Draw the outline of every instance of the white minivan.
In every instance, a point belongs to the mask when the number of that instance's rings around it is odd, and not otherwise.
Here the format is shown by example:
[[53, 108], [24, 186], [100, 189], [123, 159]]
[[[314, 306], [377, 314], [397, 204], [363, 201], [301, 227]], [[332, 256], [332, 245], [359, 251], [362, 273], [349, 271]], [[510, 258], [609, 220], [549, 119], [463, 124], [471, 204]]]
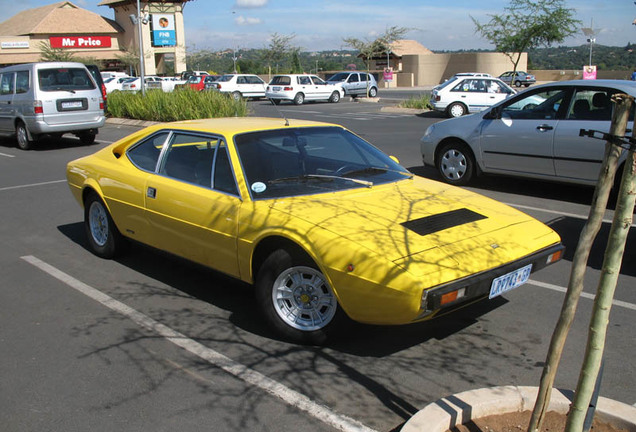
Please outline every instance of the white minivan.
[[60, 137], [65, 133], [72, 133], [79, 137], [82, 143], [87, 144], [93, 143], [100, 127], [105, 124], [104, 105], [101, 89], [99, 89], [87, 68], [82, 63], [68, 62], [47, 62], [16, 65], [0, 69], [0, 136], [16, 136], [19, 148], [29, 150], [40, 136]]

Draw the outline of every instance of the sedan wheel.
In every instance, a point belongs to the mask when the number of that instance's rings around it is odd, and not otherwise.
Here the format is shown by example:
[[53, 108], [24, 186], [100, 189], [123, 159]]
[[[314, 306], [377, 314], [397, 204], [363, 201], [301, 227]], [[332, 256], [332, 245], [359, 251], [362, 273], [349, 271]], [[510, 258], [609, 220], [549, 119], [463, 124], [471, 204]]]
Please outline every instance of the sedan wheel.
[[328, 282], [323, 274], [313, 266], [307, 265], [300, 265], [291, 255], [289, 251], [280, 249], [274, 252], [266, 259], [258, 273], [256, 283], [258, 303], [266, 320], [284, 338], [295, 342], [317, 344], [324, 343], [327, 337], [327, 330], [334, 326], [335, 319], [339, 310], [337, 300]]
[[522, 84], [520, 81], [516, 81], [515, 84], [516, 87], [519, 88], [523, 85]]
[[237, 101], [241, 99], [242, 97], [241, 93], [238, 91], [236, 91], [232, 93], [232, 95], [233, 99]]
[[457, 143], [452, 143], [447, 145], [441, 150], [437, 165], [438, 169], [444, 180], [448, 183], [456, 185], [465, 185], [472, 179], [475, 169], [475, 163], [471, 152], [464, 145]]
[[376, 97], [377, 95], [377, 89], [375, 87], [371, 87], [369, 90], [369, 97]]
[[329, 102], [334, 103], [338, 103], [340, 99], [340, 94], [338, 91], [334, 91], [330, 97], [329, 100]]
[[449, 116], [454, 117], [460, 117], [466, 114], [466, 107], [461, 103], [452, 103], [448, 108], [448, 112]]

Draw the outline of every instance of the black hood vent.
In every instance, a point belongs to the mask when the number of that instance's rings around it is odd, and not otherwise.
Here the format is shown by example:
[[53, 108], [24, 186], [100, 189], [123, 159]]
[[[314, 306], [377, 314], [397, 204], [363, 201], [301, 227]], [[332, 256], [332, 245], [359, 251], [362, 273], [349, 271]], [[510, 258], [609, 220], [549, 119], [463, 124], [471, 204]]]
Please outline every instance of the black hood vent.
[[465, 208], [462, 208], [414, 220], [401, 223], [402, 226], [422, 236], [428, 235], [437, 232], [453, 227], [485, 219], [487, 217]]

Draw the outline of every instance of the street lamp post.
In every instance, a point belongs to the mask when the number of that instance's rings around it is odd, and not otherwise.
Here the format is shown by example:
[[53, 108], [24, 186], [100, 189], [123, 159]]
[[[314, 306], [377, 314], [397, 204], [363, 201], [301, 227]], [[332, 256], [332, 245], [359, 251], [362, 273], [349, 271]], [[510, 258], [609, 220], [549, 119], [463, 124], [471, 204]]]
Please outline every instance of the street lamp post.
[[140, 83], [142, 91], [142, 95], [146, 96], [145, 95], [145, 69], [144, 64], [143, 43], [142, 24], [148, 24], [148, 15], [143, 16], [141, 15], [140, 0], [137, 0], [137, 15], [133, 14], [129, 16], [133, 24], [137, 26], [138, 30], [139, 59], [140, 63]]

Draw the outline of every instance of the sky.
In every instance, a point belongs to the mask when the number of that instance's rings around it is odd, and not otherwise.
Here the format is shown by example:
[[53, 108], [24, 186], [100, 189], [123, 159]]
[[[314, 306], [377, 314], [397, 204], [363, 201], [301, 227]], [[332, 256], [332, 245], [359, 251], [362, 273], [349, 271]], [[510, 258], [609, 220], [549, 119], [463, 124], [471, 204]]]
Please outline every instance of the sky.
[[[185, 4], [184, 13], [187, 51], [262, 48], [267, 47], [272, 34], [294, 36], [290, 43], [304, 51], [319, 51], [349, 49], [342, 40], [349, 37], [372, 41], [392, 26], [408, 28], [405, 39], [413, 39], [432, 50], [493, 49], [492, 45], [477, 34], [471, 16], [483, 23], [489, 21], [489, 15], [501, 13], [510, 0], [315, 0], [308, 2], [293, 0], [191, 0]], [[636, 25], [631, 25], [636, 17], [636, 3], [632, 0], [565, 0], [566, 7], [575, 9], [575, 17], [583, 22], [582, 27], [591, 27], [596, 31], [596, 44], [612, 46], [623, 46], [636, 40]], [[0, 21], [4, 21], [20, 11], [50, 4], [55, 0], [0, 0]], [[100, 0], [71, 0], [76, 5], [109, 18], [114, 18], [113, 10], [105, 6], [97, 6]], [[558, 45], [575, 46], [586, 44], [587, 38], [582, 31]]]

